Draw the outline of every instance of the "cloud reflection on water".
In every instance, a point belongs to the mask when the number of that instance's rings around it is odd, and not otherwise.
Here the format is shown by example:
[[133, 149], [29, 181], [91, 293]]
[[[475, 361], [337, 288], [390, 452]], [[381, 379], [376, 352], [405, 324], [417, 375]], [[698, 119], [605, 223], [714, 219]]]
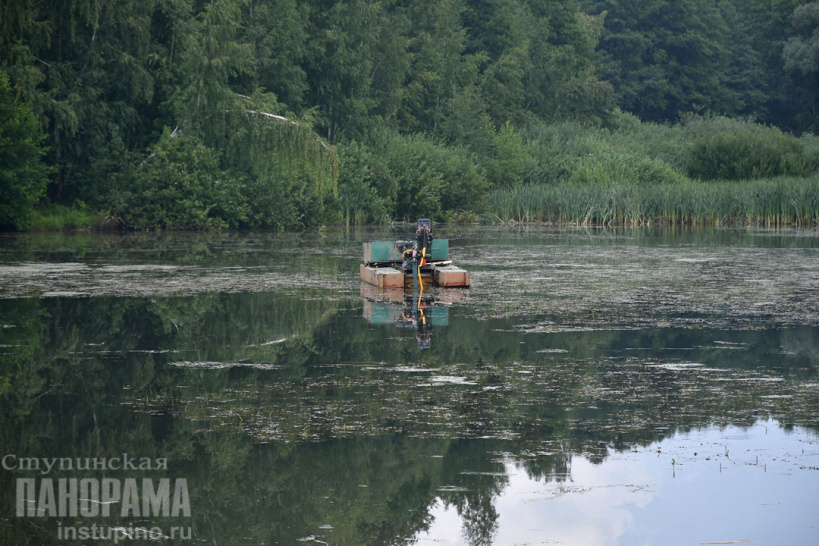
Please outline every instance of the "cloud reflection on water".
[[[493, 501], [498, 517], [492, 545], [552, 544], [582, 545], [685, 544], [750, 541], [765, 544], [819, 544], [819, 509], [815, 503], [819, 489], [819, 438], [802, 428], [787, 430], [774, 421], [761, 421], [750, 428], [707, 428], [683, 434], [632, 451], [611, 453], [601, 464], [594, 464], [584, 457], [573, 457], [569, 479], [561, 482], [532, 479], [513, 459], [504, 462], [509, 484]], [[454, 508], [439, 501], [430, 513], [434, 519], [428, 530], [417, 537], [415, 544], [447, 546], [468, 544], [462, 533], [463, 521]]]

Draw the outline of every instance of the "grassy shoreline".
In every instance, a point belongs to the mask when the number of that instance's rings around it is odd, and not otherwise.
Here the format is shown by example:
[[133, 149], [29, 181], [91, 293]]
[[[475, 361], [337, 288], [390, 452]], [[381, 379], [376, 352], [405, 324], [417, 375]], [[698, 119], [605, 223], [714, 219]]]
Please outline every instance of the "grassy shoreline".
[[779, 178], [742, 181], [710, 182], [686, 181], [681, 183], [640, 186], [632, 184], [588, 185], [531, 185], [492, 192], [488, 200], [487, 213], [503, 222], [533, 223], [546, 222], [580, 225], [759, 225], [769, 227], [795, 225], [804, 226], [819, 225], [819, 177], [804, 178], [778, 177]]
[[105, 229], [105, 221], [108, 216], [105, 212], [93, 209], [84, 204], [78, 206], [68, 207], [57, 204], [53, 204], [36, 209], [27, 227], [21, 231], [34, 232]]
[[[578, 185], [570, 184], [535, 184], [500, 190], [491, 193], [481, 214], [465, 213], [453, 219], [455, 223], [482, 218], [505, 223], [538, 223], [547, 222], [570, 225], [639, 226], [668, 225], [715, 226], [756, 225], [766, 227], [793, 226], [819, 226], [819, 176], [808, 178], [782, 177], [756, 180], [711, 182], [689, 181], [671, 184], [641, 185], [623, 183]], [[100, 211], [86, 207], [70, 207], [52, 205], [38, 211], [25, 232], [44, 232], [78, 230], [104, 230], [117, 229], [117, 220]]]

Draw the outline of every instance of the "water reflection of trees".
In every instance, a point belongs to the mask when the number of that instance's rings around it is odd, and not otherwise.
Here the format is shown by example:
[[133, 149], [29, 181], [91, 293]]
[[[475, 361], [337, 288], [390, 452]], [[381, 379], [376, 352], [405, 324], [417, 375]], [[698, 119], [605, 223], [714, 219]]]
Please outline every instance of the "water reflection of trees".
[[[816, 426], [817, 393], [800, 386], [816, 379], [817, 351], [815, 328], [761, 332], [723, 332], [667, 329], [648, 332], [585, 332], [542, 335], [517, 333], [509, 320], [477, 321], [451, 312], [449, 326], [437, 329], [434, 347], [419, 353], [412, 337], [396, 337], [394, 328], [368, 325], [355, 305], [271, 294], [225, 294], [183, 298], [70, 298], [1, 300], [3, 358], [0, 367], [0, 437], [6, 452], [38, 456], [106, 457], [127, 452], [135, 456], [167, 457], [191, 483], [197, 534], [224, 543], [239, 533], [253, 542], [292, 543], [310, 533], [341, 543], [400, 543], [429, 526], [429, 509], [436, 501], [456, 509], [465, 523], [464, 534], [472, 544], [489, 544], [498, 523], [493, 502], [508, 483], [503, 462], [511, 458], [534, 479], [563, 480], [570, 476], [572, 456], [583, 455], [598, 463], [612, 450], [647, 444], [678, 431], [711, 424], [746, 424], [770, 415], [785, 423]], [[30, 522], [13, 517], [12, 475], [3, 475], [4, 543], [36, 543], [43, 535]]]

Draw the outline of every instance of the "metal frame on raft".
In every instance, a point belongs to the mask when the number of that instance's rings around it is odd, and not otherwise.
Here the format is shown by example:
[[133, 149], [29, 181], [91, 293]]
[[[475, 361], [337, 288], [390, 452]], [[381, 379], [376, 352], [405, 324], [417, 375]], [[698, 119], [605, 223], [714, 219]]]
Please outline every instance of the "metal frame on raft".
[[470, 287], [469, 272], [453, 265], [448, 256], [448, 240], [434, 238], [431, 221], [427, 219], [420, 219], [418, 223], [415, 241], [376, 242], [364, 243], [364, 262], [360, 267], [361, 280], [379, 288], [404, 288], [412, 286], [417, 290], [423, 291], [425, 285], [448, 287]]

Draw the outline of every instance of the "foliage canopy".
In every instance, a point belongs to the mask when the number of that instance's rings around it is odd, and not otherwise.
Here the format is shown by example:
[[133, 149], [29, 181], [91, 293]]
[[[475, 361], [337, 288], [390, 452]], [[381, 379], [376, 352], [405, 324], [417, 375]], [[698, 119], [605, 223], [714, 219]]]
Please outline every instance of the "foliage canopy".
[[[599, 138], [610, 138], [628, 111], [639, 123], [670, 124], [690, 116], [748, 118], [798, 134], [816, 129], [817, 69], [816, 31], [819, 3], [794, 0], [634, 0], [436, 0], [371, 2], [364, 0], [147, 0], [140, 2], [65, 0], [16, 0], [0, 3], [0, 69], [8, 75], [3, 107], [35, 122], [23, 122], [30, 147], [27, 174], [13, 175], [18, 192], [4, 192], [4, 223], [23, 226], [47, 176], [47, 200], [64, 206], [83, 202], [144, 227], [236, 227], [293, 229], [340, 221], [376, 221], [420, 215], [444, 218], [463, 210], [480, 211], [490, 190], [565, 178], [611, 179], [633, 172], [717, 178], [809, 173], [810, 158], [788, 144], [785, 132], [770, 145], [740, 136], [699, 137], [698, 158], [613, 156], [582, 159], [581, 176], [575, 156], [543, 158], [542, 142], [528, 137], [577, 125], [597, 128]], [[147, 188], [172, 192], [170, 176], [192, 176], [185, 192], [205, 192], [183, 202], [184, 211], [168, 209]], [[768, 166], [732, 167], [733, 171], [712, 173], [705, 163], [741, 161], [730, 155], [762, 151]], [[750, 137], [766, 139], [764, 127]]]

